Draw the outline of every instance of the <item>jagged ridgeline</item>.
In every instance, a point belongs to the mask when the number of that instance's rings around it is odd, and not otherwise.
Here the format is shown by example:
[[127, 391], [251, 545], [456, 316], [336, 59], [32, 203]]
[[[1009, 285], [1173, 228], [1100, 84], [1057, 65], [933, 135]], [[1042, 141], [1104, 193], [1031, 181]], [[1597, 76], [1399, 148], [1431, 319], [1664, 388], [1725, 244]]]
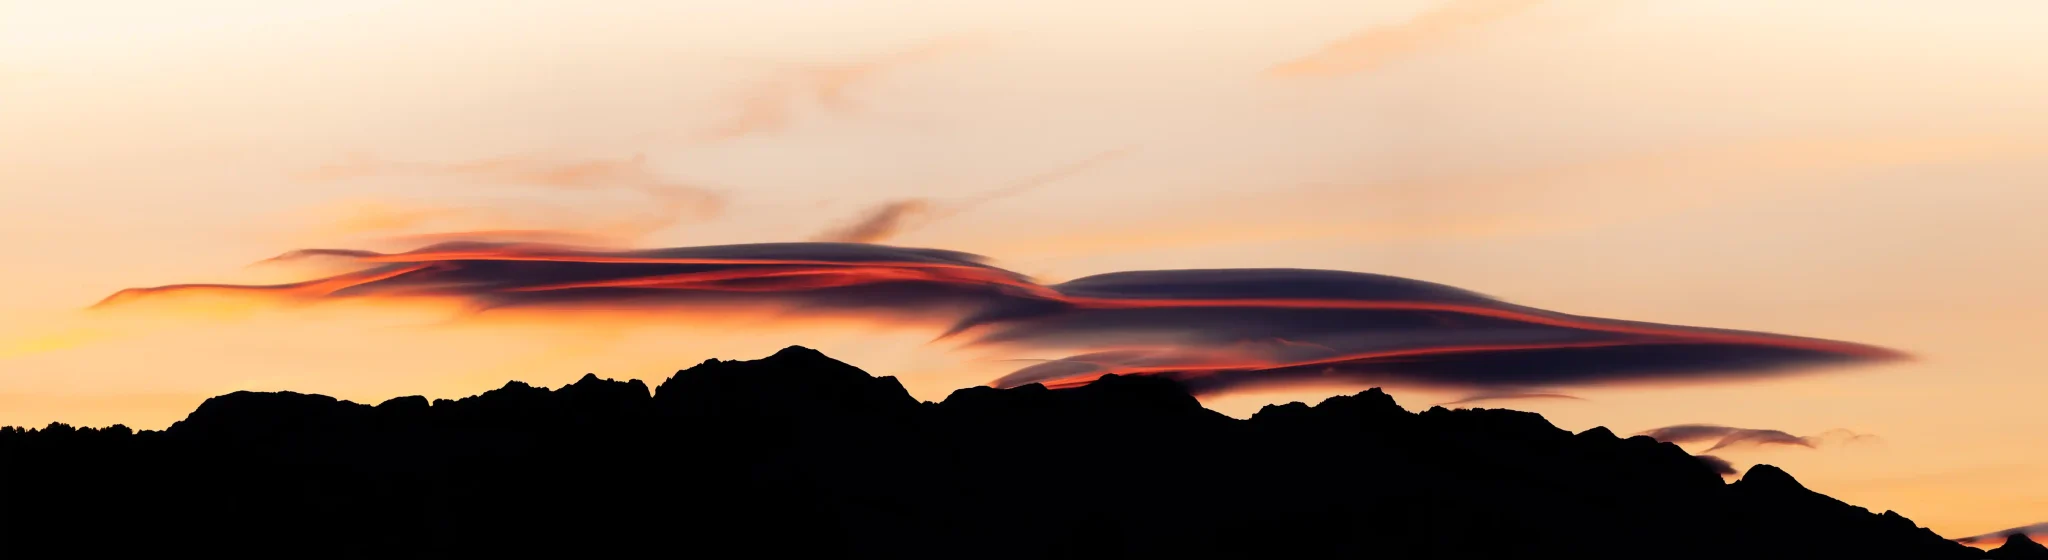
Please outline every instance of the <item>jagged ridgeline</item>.
[[27, 558], [197, 553], [218, 557], [905, 557], [994, 558], [1098, 556], [1440, 558], [1876, 558], [1977, 560], [1986, 554], [1953, 543], [1890, 511], [1879, 515], [1809, 491], [1780, 469], [1758, 465], [1733, 484], [1676, 446], [1596, 429], [1573, 435], [1532, 414], [1501, 409], [1405, 411], [1378, 389], [1322, 402], [1268, 407], [1246, 421], [1209, 411], [1169, 380], [1111, 376], [1075, 390], [963, 388], [937, 404], [915, 401], [893, 377], [876, 377], [811, 350], [793, 347], [758, 361], [706, 361], [655, 387], [588, 377], [554, 391], [518, 383], [457, 401], [402, 397], [371, 406], [316, 395], [240, 392], [211, 399], [161, 433], [63, 427], [0, 432], [0, 557]]

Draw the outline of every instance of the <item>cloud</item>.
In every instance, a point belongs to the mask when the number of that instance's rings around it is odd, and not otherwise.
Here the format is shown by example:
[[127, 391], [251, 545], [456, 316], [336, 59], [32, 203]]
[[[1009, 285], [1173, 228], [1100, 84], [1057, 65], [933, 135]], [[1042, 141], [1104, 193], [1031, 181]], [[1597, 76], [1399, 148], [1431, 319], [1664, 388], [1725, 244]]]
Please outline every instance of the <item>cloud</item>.
[[1734, 476], [1740, 472], [1729, 462], [1713, 455], [1696, 455], [1695, 458], [1718, 474], [1724, 476]]
[[814, 237], [813, 241], [872, 243], [884, 241], [902, 232], [962, 213], [980, 205], [1023, 193], [1053, 183], [1129, 154], [1135, 148], [1126, 147], [1098, 153], [1080, 161], [1029, 177], [1007, 186], [985, 192], [973, 197], [950, 203], [943, 203], [924, 198], [917, 198], [891, 201], [872, 208], [861, 217], [848, 225], [833, 229]]
[[1566, 394], [1538, 392], [1484, 392], [1470, 395], [1457, 400], [1440, 403], [1436, 406], [1453, 406], [1500, 400], [1567, 400], [1582, 401], [1586, 399]]
[[113, 333], [105, 329], [86, 327], [71, 327], [45, 331], [18, 337], [0, 338], [0, 360], [75, 348], [111, 337]]
[[845, 314], [876, 320], [932, 322], [943, 340], [1000, 351], [1065, 353], [1067, 357], [1029, 365], [990, 383], [1001, 388], [1037, 383], [1053, 387], [1079, 386], [1109, 372], [1174, 378], [1199, 395], [1262, 385], [1324, 383], [1429, 385], [1487, 390], [1739, 377], [1791, 371], [1799, 367], [1903, 358], [1898, 352], [1851, 343], [1771, 334], [1582, 317], [1518, 306], [1458, 288], [1389, 276], [1329, 270], [1249, 269], [1142, 271], [1105, 274], [1048, 286], [991, 265], [978, 256], [950, 251], [843, 243], [780, 243], [618, 251], [529, 244], [445, 243], [399, 254], [331, 248], [297, 251], [278, 258], [328, 258], [356, 264], [356, 270], [308, 281], [273, 285], [187, 284], [123, 290], [95, 306], [103, 310], [182, 293], [222, 293], [300, 301], [351, 299], [458, 301], [476, 310], [590, 308], [665, 312], [767, 305], [786, 313]]
[[925, 315], [944, 309], [975, 306], [1045, 290], [1021, 276], [980, 263], [977, 257], [950, 251], [836, 243], [782, 243], [626, 251], [605, 251], [546, 245], [452, 242], [395, 254], [356, 250], [314, 249], [289, 252], [271, 260], [290, 260], [320, 257], [353, 261], [364, 266], [352, 272], [301, 282], [271, 285], [186, 284], [123, 290], [95, 306], [105, 308], [167, 295], [198, 292], [224, 293], [297, 300], [354, 299], [454, 299], [479, 310], [527, 307], [549, 308], [664, 309], [742, 304], [784, 304], [810, 309], [862, 309], [878, 316]]
[[909, 199], [889, 202], [868, 211], [866, 215], [850, 225], [829, 231], [818, 236], [813, 240], [831, 242], [875, 243], [894, 236], [907, 226], [906, 221], [930, 210], [932, 205], [927, 199]]
[[[1973, 165], [2048, 159], [2048, 141], [2021, 135], [1989, 134], [1936, 135], [1898, 132], [1749, 139], [1650, 149], [1567, 162], [1432, 174], [1392, 176], [1374, 180], [1244, 190], [1241, 194], [1191, 201], [1165, 201], [1148, 216], [1141, 214], [1077, 229], [1045, 232], [977, 247], [1011, 257], [1069, 256], [1249, 243], [1269, 244], [1336, 239], [1362, 243], [1511, 237], [1593, 230], [1660, 218], [1798, 190], [1822, 192], [1844, 188], [1838, 179], [1879, 170], [1931, 165]], [[1207, 221], [1201, 229], [1182, 227], [1190, 218]]]
[[1813, 441], [1778, 430], [1762, 429], [1746, 429], [1704, 424], [1685, 424], [1653, 429], [1639, 433], [1667, 443], [1687, 443], [1710, 440], [1715, 440], [1714, 445], [1705, 451], [1709, 452], [1730, 447], [1776, 445], [1790, 445], [1810, 448], [1817, 447]]
[[2044, 522], [1958, 539], [1956, 541], [1967, 546], [1983, 548], [1996, 547], [2002, 545], [2010, 535], [2018, 534], [2025, 535], [2038, 542], [2048, 542], [2048, 522]]
[[1882, 443], [1882, 438], [1873, 434], [1864, 434], [1844, 429], [1832, 429], [1813, 436], [1808, 436], [1809, 440], [1820, 446], [1857, 445]]
[[1545, 0], [1447, 0], [1401, 24], [1373, 27], [1334, 42], [1311, 54], [1274, 65], [1264, 72], [1269, 77], [1287, 78], [1332, 76], [1373, 70], [1391, 60], [1463, 40], [1473, 30], [1516, 15], [1540, 4]]
[[[600, 244], [629, 242], [690, 219], [710, 219], [721, 214], [726, 200], [721, 193], [663, 177], [652, 169], [643, 155], [617, 159], [568, 159], [523, 155], [454, 162], [418, 162], [385, 160], [359, 154], [312, 171], [307, 177], [316, 180], [346, 180], [370, 177], [422, 177], [501, 187], [524, 186], [571, 192], [617, 190], [642, 197], [641, 212], [595, 220], [584, 219], [549, 205], [534, 205], [525, 214], [505, 208], [392, 204], [374, 201], [342, 206], [323, 226], [323, 233], [338, 235], [381, 234], [389, 241], [415, 244], [457, 240], [573, 244]], [[521, 223], [530, 227], [507, 227]]]
[[761, 81], [742, 90], [736, 101], [736, 111], [699, 135], [701, 141], [718, 141], [783, 131], [789, 127], [801, 102], [808, 98], [824, 110], [841, 115], [857, 113], [861, 106], [848, 95], [851, 89], [902, 67], [927, 61], [965, 49], [977, 42], [964, 38], [945, 38], [870, 59], [833, 64], [796, 65], [777, 70]]
[[1764, 374], [1800, 366], [1901, 358], [1896, 352], [1854, 344], [1761, 333], [1697, 328], [1575, 316], [1520, 306], [1452, 287], [1382, 275], [1337, 271], [1289, 269], [1221, 269], [1127, 272], [1098, 275], [1048, 287], [1062, 295], [1057, 301], [998, 304], [956, 326], [955, 333], [982, 344], [1145, 350], [1140, 361], [1117, 355], [1084, 354], [1025, 368], [995, 381], [1001, 387], [1038, 383], [1056, 386], [1083, 384], [1106, 372], [1175, 377], [1197, 393], [1230, 390], [1252, 385], [1339, 381], [1477, 388], [1552, 386]]
[[1657, 428], [1638, 433], [1661, 441], [1680, 444], [1707, 441], [1716, 442], [1705, 452], [1711, 452], [1726, 448], [1752, 447], [1771, 445], [1785, 445], [1812, 448], [1828, 445], [1875, 441], [1877, 436], [1840, 429], [1831, 430], [1815, 436], [1796, 436], [1780, 430], [1762, 429], [1749, 429], [1707, 424], [1684, 424]]

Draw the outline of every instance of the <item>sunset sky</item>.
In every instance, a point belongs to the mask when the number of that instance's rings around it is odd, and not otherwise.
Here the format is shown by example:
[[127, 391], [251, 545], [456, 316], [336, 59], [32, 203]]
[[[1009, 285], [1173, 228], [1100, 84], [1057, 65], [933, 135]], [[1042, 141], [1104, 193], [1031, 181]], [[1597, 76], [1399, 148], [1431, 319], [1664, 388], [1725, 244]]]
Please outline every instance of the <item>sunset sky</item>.
[[[163, 429], [207, 397], [237, 390], [295, 390], [372, 403], [403, 394], [457, 398], [517, 380], [558, 387], [586, 373], [654, 381], [708, 358], [754, 359], [796, 343], [886, 376], [928, 401], [1067, 353], [935, 342], [948, 321], [786, 308], [559, 309], [473, 315], [450, 303], [399, 298], [208, 298], [87, 309], [121, 289], [190, 283], [283, 284], [356, 270], [321, 258], [259, 262], [307, 247], [403, 252], [445, 241], [539, 242], [624, 249], [844, 240], [968, 252], [1045, 286], [1102, 273], [1163, 269], [1302, 268], [1366, 272], [1445, 284], [1528, 307], [1586, 316], [1812, 337], [1897, 350], [1912, 359], [1762, 376], [1601, 383], [1554, 388], [1562, 396], [1471, 403], [1538, 411], [1561, 427], [1634, 433], [1679, 424], [1711, 424], [1808, 436], [1808, 445], [1737, 445], [1712, 452], [1739, 468], [1770, 462], [1820, 492], [1960, 538], [2048, 520], [2048, 258], [2048, 4], [2033, 0], [1391, 0], [920, 2], [894, 0], [149, 2], [0, 0], [0, 425], [84, 424]], [[1210, 407], [1243, 418], [1263, 405], [1359, 391], [1363, 385], [1281, 386], [1203, 396]], [[1409, 410], [1475, 396], [1471, 389], [1388, 384]]]

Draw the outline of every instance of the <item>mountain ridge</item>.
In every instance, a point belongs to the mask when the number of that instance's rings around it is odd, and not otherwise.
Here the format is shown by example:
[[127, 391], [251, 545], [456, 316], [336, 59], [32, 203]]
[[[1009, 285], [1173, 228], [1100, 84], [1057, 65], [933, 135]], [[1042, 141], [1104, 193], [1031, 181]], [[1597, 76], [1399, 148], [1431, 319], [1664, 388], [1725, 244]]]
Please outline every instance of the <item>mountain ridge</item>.
[[[89, 555], [135, 550], [205, 550], [217, 556], [331, 556], [623, 555], [649, 544], [687, 551], [915, 557], [1034, 557], [1256, 554], [1487, 558], [1559, 553], [1581, 558], [1985, 558], [1890, 511], [1877, 514], [1810, 491], [1776, 466], [1758, 465], [1733, 483], [1676, 445], [1596, 428], [1573, 434], [1532, 413], [1498, 409], [1404, 409], [1378, 388], [1307, 404], [1269, 405], [1243, 421], [1206, 409], [1173, 380], [1110, 374], [1075, 389], [965, 387], [936, 402], [918, 402], [892, 377], [876, 377], [805, 347], [792, 346], [758, 361], [707, 360], [656, 384], [585, 376], [556, 390], [516, 382], [463, 399], [394, 398], [372, 405], [307, 394], [237, 392], [211, 398], [164, 431], [46, 427], [0, 431], [0, 548]], [[135, 521], [116, 530], [106, 525], [110, 510]]]

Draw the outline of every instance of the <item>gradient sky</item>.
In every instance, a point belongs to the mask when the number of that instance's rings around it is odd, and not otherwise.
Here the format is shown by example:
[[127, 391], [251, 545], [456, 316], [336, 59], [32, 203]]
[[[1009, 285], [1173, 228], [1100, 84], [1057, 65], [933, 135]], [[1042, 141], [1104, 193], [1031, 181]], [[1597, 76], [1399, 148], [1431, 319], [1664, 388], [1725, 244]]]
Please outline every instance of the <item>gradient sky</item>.
[[[2048, 520], [2047, 349], [2039, 333], [2048, 308], [2048, 72], [2048, 5], [2032, 0], [1614, 0], [954, 2], [778, 0], [719, 2], [148, 2], [0, 2], [0, 395], [0, 424], [169, 425], [206, 397], [239, 389], [314, 392], [373, 403], [395, 395], [463, 396], [516, 380], [559, 386], [585, 373], [655, 380], [707, 358], [752, 359], [798, 343], [903, 382], [920, 399], [987, 382], [1030, 358], [933, 346], [931, 328], [826, 318], [610, 313], [454, 321], [446, 309], [407, 305], [202, 305], [147, 312], [87, 313], [84, 308], [123, 288], [190, 282], [285, 282], [321, 271], [255, 262], [300, 247], [411, 250], [448, 231], [562, 235], [633, 248], [841, 238], [966, 251], [1050, 283], [1116, 270], [1291, 266], [1371, 272], [1437, 282], [1564, 313], [1814, 336], [1898, 348], [1915, 360], [1762, 380], [1574, 389], [1571, 396], [1486, 403], [1540, 412], [1567, 430], [1604, 425], [1624, 433], [1695, 422], [1812, 435], [1838, 430], [1879, 436], [1837, 444], [1716, 449], [1735, 465], [1776, 463], [1815, 489], [1874, 510], [1894, 509], [1952, 538]], [[1358, 386], [1223, 394], [1207, 404], [1238, 417], [1274, 401], [1313, 400]], [[1436, 388], [1391, 388], [1410, 410], [1469, 396]]]

